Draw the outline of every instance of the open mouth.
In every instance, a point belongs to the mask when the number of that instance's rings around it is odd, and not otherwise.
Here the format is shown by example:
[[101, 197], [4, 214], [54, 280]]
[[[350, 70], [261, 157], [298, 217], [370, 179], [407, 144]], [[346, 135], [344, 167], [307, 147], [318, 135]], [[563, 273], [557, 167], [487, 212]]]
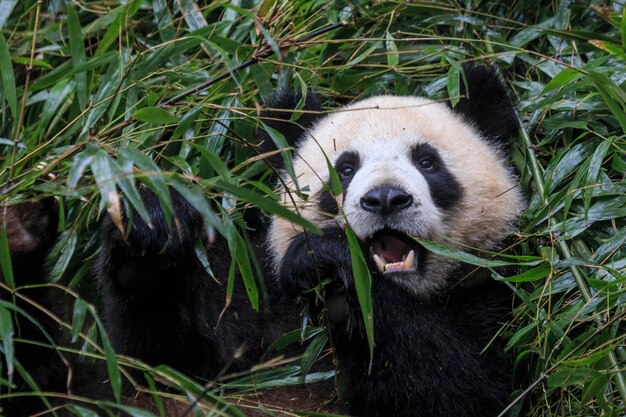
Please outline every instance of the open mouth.
[[422, 253], [421, 247], [415, 243], [411, 237], [404, 233], [389, 229], [383, 229], [372, 236], [368, 241], [371, 256], [379, 271], [383, 273], [402, 272], [413, 272], [417, 271]]

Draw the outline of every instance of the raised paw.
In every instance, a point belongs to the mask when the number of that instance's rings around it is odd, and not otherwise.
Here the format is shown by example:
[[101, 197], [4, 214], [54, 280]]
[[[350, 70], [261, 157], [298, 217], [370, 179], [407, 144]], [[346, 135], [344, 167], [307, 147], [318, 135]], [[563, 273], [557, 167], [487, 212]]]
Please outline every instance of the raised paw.
[[198, 212], [179, 194], [172, 190], [173, 217], [170, 227], [167, 223], [157, 196], [149, 191], [142, 191], [142, 197], [150, 218], [151, 224], [147, 224], [138, 214], [134, 214], [132, 221], [127, 221], [125, 234], [120, 231], [109, 216], [103, 220], [101, 234], [102, 248], [97, 265], [98, 273], [103, 276], [111, 276], [125, 287], [131, 288], [140, 286], [142, 282], [152, 279], [168, 270], [174, 270], [180, 265], [193, 262], [196, 238], [202, 234], [202, 221]]
[[325, 292], [329, 290], [336, 292], [352, 287], [352, 274], [350, 253], [344, 232], [338, 228], [324, 230], [323, 236], [307, 235], [303, 233], [299, 234], [292, 240], [280, 266], [280, 274], [282, 286], [287, 295], [295, 295], [305, 293], [318, 286], [326, 280], [330, 281], [326, 286]]

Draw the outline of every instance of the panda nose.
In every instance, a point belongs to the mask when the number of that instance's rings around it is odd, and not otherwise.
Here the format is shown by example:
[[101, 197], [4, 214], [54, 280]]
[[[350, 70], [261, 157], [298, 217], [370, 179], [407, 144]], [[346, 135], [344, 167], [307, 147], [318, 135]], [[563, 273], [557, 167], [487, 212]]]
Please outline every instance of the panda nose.
[[388, 215], [409, 208], [413, 202], [413, 197], [404, 190], [400, 188], [391, 186], [380, 186], [369, 191], [360, 199], [360, 204], [363, 209], [367, 211], [381, 215]]

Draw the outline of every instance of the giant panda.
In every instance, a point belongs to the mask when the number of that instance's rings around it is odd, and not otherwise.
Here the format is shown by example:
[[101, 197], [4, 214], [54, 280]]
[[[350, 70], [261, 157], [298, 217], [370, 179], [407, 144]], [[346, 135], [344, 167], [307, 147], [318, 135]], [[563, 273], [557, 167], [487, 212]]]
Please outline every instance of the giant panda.
[[[285, 292], [297, 299], [312, 299], [311, 290], [327, 278], [332, 282], [324, 287], [327, 323], [338, 361], [338, 373], [351, 416], [495, 416], [504, 409], [511, 386], [509, 365], [499, 343], [491, 343], [511, 308], [509, 292], [482, 271], [428, 251], [414, 241], [414, 237], [472, 250], [495, 250], [512, 231], [524, 205], [515, 176], [505, 162], [510, 138], [519, 126], [512, 101], [493, 68], [466, 65], [467, 95], [454, 107], [420, 97], [377, 96], [356, 102], [314, 120], [300, 137], [290, 139], [297, 143], [293, 163], [294, 178], [284, 174], [282, 191], [283, 204], [323, 230], [321, 236], [306, 232], [282, 217], [273, 219], [267, 239], [275, 274]], [[350, 253], [345, 228], [350, 227], [358, 239], [371, 272], [375, 346], [371, 360], [353, 281]], [[331, 164], [342, 186], [342, 193], [335, 198], [331, 193]]]

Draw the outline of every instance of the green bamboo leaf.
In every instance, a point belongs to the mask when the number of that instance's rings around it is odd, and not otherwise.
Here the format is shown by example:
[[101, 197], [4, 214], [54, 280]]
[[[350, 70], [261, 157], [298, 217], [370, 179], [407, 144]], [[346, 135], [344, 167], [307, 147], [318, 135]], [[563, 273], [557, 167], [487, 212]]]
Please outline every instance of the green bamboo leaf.
[[10, 379], [12, 379], [14, 370], [14, 342], [13, 338], [14, 334], [13, 324], [13, 320], [11, 312], [0, 304], [0, 340], [2, 341], [3, 353], [7, 367], [7, 373]]
[[11, 54], [3, 34], [0, 31], [0, 78], [2, 89], [2, 93], [8, 104], [14, 119], [17, 119], [18, 115], [17, 97], [14, 73], [11, 58]]
[[[9, 244], [8, 242], [7, 225], [5, 221], [0, 222], [0, 264], [2, 275], [3, 280], [10, 288], [15, 289], [15, 283], [13, 273]], [[0, 210], [4, 210], [1, 206]]]
[[282, 217], [297, 225], [301, 226], [312, 233], [320, 234], [321, 232], [318, 227], [298, 215], [281, 204], [273, 200], [246, 188], [241, 187], [226, 183], [216, 183], [214, 186], [227, 192], [244, 201], [252, 203], [257, 207], [268, 213]]
[[601, 374], [596, 369], [582, 367], [578, 368], [562, 367], [548, 377], [547, 381], [549, 388], [557, 388], [569, 386], [583, 385], [592, 380]]
[[504, 280], [508, 282], [531, 282], [539, 280], [547, 277], [551, 270], [551, 267], [549, 263], [545, 263], [543, 264], [519, 274], [512, 276], [505, 277]]
[[320, 333], [325, 331], [323, 327], [307, 327], [304, 329], [304, 333], [299, 329], [293, 330], [283, 335], [268, 348], [268, 352], [280, 351], [292, 344], [296, 343], [300, 343], [308, 340], [316, 336]]
[[582, 77], [584, 74], [577, 70], [572, 68], [565, 68], [549, 81], [545, 86], [542, 92], [544, 94], [553, 91], [566, 85]]
[[91, 315], [96, 323], [100, 336], [105, 355], [109, 380], [115, 398], [119, 403], [121, 400], [121, 376], [117, 359], [115, 353], [100, 317], [96, 313]]
[[397, 66], [399, 62], [399, 57], [397, 48], [395, 40], [389, 31], [387, 31], [386, 34], [387, 61], [388, 66], [393, 67]]
[[158, 28], [160, 36], [162, 41], [165, 42], [175, 39], [176, 32], [173, 25], [172, 16], [165, 0], [153, 0], [152, 5], [154, 14], [158, 23]]
[[252, 270], [249, 253], [245, 242], [239, 233], [235, 233], [233, 241], [235, 250], [232, 254], [232, 258], [236, 260], [246, 292], [255, 311], [258, 311], [259, 307], [259, 295], [258, 290]]
[[345, 230], [348, 241], [351, 259], [355, 288], [360, 306], [369, 347], [370, 355], [370, 366], [371, 368], [375, 343], [373, 307], [371, 291], [372, 287], [372, 277], [362, 252], [358, 239], [350, 227]]
[[620, 25], [620, 33], [621, 43], [623, 48], [626, 49], [626, 8], [622, 8], [622, 13]]
[[68, 407], [68, 409], [80, 417], [99, 417], [98, 413], [92, 410], [80, 406], [74, 405], [72, 405]]
[[72, 319], [72, 327], [71, 329], [72, 343], [76, 343], [78, 339], [79, 334], [83, 329], [87, 316], [88, 308], [88, 304], [80, 298], [77, 298], [74, 304]]
[[326, 345], [328, 341], [328, 336], [326, 332], [321, 332], [316, 335], [307, 347], [302, 356], [300, 363], [301, 367], [302, 377], [304, 379], [311, 369], [313, 365], [320, 355]]
[[591, 402], [595, 399], [601, 397], [606, 390], [610, 388], [609, 382], [610, 384], [611, 374], [603, 374], [597, 376], [588, 383], [585, 386], [584, 392], [582, 398], [581, 403], [584, 404]]
[[331, 193], [335, 197], [342, 195], [342, 185], [338, 175], [336, 171], [328, 158], [326, 158], [327, 167], [329, 172], [329, 180], [327, 184]]
[[193, 31], [204, 28], [208, 26], [208, 24], [196, 2], [192, 0], [177, 0], [177, 4], [178, 3], [185, 21], [190, 29]]
[[[86, 54], [82, 36], [80, 24], [78, 16], [71, 3], [67, 5], [67, 19], [70, 50], [73, 66], [78, 67], [82, 65], [86, 62]], [[80, 107], [83, 111], [85, 109], [88, 103], [88, 95], [87, 76], [86, 72], [79, 72], [74, 75], [74, 77], [76, 84], [76, 92]]]
[[137, 120], [148, 123], [159, 124], [169, 124], [176, 123], [180, 120], [178, 118], [172, 115], [164, 109], [156, 107], [145, 107], [136, 111], [133, 117]]
[[446, 55], [446, 60], [450, 63], [450, 67], [447, 76], [447, 84], [448, 96], [450, 99], [450, 104], [452, 105], [453, 109], [459, 101], [461, 93], [460, 82], [462, 71], [461, 67], [457, 61], [453, 59]]
[[438, 255], [448, 257], [468, 264], [486, 268], [495, 268], [505, 266], [521, 265], [534, 266], [541, 264], [544, 261], [540, 258], [536, 258], [533, 260], [521, 260], [517, 262], [513, 261], [490, 260], [479, 257], [443, 244], [417, 238], [413, 239], [425, 248], [425, 249]]
[[77, 241], [77, 235], [72, 229], [68, 229], [62, 236], [55, 248], [62, 248], [59, 251], [60, 255], [57, 260], [50, 274], [52, 282], [55, 282], [59, 280], [65, 272], [75, 252]]
[[[261, 120], [261, 125], [266, 133], [267, 132], [277, 149], [282, 150], [281, 155], [283, 159], [285, 172], [286, 172], [298, 191], [300, 190], [293, 166], [291, 154], [290, 147], [282, 134], [278, 131], [270, 127]], [[290, 122], [291, 123], [298, 123], [296, 122]]]

